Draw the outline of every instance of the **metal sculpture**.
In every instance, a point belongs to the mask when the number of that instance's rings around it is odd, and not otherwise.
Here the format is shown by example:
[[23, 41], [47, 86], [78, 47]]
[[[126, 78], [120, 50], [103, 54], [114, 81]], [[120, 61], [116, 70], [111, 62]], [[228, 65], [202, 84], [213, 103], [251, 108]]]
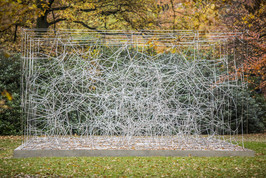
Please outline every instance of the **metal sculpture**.
[[214, 150], [225, 149], [240, 149], [225, 140], [229, 139], [232, 143], [232, 135], [242, 134], [243, 120], [240, 109], [246, 109], [237, 105], [241, 102], [236, 93], [241, 92], [245, 86], [244, 78], [238, 72], [242, 67], [237, 65], [241, 57], [236, 55], [236, 45], [230, 46], [236, 39], [241, 40], [241, 33], [212, 33], [206, 34], [196, 31], [144, 31], [140, 32], [106, 31], [95, 32], [80, 30], [63, 30], [43, 32], [39, 30], [24, 30], [23, 53], [22, 101], [25, 123], [25, 141], [22, 149], [197, 149], [203, 150], [208, 149]]

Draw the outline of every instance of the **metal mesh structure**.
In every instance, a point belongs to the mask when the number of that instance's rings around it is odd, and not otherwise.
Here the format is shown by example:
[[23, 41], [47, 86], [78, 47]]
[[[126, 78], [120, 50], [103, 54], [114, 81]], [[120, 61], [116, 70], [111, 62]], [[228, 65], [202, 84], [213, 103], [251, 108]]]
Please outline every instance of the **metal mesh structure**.
[[23, 35], [22, 56], [23, 54], [22, 102], [25, 124], [25, 138], [22, 149], [169, 149], [174, 150], [179, 149], [202, 150], [206, 149], [217, 150], [221, 149], [230, 150], [236, 150], [241, 148], [233, 144], [233, 135], [242, 134], [243, 126], [242, 110], [246, 109], [241, 103], [241, 99], [238, 95], [246, 86], [243, 77], [237, 71], [241, 70], [239, 63], [241, 59], [241, 52], [238, 47], [242, 44], [241, 39], [241, 33], [205, 33], [197, 31], [143, 31], [139, 32], [109, 31], [96, 32], [81, 30], [61, 30], [44, 32], [40, 30], [24, 30]]

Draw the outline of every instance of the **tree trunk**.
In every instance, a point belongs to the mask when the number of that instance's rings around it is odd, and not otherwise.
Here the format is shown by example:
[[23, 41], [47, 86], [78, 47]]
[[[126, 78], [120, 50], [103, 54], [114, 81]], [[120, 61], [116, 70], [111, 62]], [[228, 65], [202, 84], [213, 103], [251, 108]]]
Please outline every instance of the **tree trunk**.
[[49, 26], [50, 26], [47, 20], [47, 14], [43, 14], [45, 15], [37, 18], [36, 28], [41, 29], [45, 32], [46, 32]]
[[[41, 16], [37, 18], [36, 27], [38, 29], [43, 29], [40, 31], [44, 32], [47, 32], [47, 30], [50, 25], [47, 20], [48, 11], [46, 10], [44, 14], [44, 15]], [[36, 0], [36, 3], [37, 7], [43, 11], [44, 11], [42, 4], [42, 0]]]
[[15, 26], [14, 37], [13, 41], [15, 42], [17, 38], [17, 29], [18, 25], [16, 24]]

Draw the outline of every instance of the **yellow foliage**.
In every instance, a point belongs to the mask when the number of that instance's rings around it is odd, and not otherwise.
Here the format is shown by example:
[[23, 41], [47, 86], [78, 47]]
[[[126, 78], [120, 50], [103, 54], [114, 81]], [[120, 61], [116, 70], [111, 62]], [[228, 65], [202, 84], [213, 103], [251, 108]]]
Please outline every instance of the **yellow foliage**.
[[96, 87], [95, 86], [91, 86], [90, 89], [91, 90], [96, 90]]
[[3, 53], [4, 57], [9, 58], [10, 56], [10, 54], [6, 52]]
[[12, 95], [8, 92], [6, 91], [8, 90], [3, 90], [5, 91], [1, 92], [1, 95], [5, 97], [7, 97], [7, 98], [10, 102], [13, 98]]
[[32, 4], [32, 8], [36, 9], [37, 8], [36, 4]]
[[175, 54], [177, 50], [176, 49], [176, 48], [173, 48], [169, 51], [174, 54], [174, 52]]

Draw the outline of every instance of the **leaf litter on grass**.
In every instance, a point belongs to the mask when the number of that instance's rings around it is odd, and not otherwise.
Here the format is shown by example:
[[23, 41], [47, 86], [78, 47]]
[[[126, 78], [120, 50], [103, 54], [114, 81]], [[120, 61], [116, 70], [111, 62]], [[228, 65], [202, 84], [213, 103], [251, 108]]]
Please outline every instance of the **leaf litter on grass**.
[[262, 135], [255, 135], [251, 134], [247, 136], [248, 140], [252, 140], [254, 141], [244, 142], [247, 148], [255, 150], [258, 154], [254, 157], [221, 157], [217, 158], [197, 157], [79, 157], [57, 158], [28, 158], [16, 159], [12, 158], [12, 153], [15, 148], [21, 144], [22, 137], [16, 136], [7, 137], [2, 135], [0, 138], [0, 155], [1, 159], [0, 164], [0, 177], [45, 177], [49, 176], [56, 177], [85, 177], [83, 176], [108, 177], [125, 177], [132, 176], [136, 177], [145, 176], [150, 177], [155, 176], [166, 177], [187, 176], [191, 177], [195, 176], [206, 177], [265, 177], [266, 164], [265, 153], [266, 144], [263, 140]]

